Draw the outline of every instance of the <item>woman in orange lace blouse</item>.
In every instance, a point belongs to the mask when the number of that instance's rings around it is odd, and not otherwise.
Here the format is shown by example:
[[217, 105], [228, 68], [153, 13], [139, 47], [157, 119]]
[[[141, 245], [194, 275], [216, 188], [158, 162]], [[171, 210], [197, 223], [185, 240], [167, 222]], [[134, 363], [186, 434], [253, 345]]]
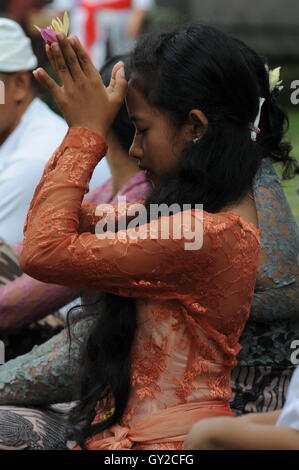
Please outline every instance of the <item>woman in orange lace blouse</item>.
[[[91, 204], [82, 206], [82, 200], [95, 167], [106, 151], [105, 137], [127, 91], [127, 84], [121, 62], [114, 68], [110, 85], [106, 90], [78, 40], [57, 35], [57, 43], [46, 49], [63, 85], [62, 89], [40, 68], [35, 73], [36, 78], [50, 90], [61, 107], [70, 129], [61, 145], [49, 161], [32, 200], [24, 231], [25, 238], [20, 267], [29, 275], [45, 282], [105, 291], [100, 315], [94, 321], [82, 356], [81, 399], [71, 416], [77, 431], [71, 436], [88, 449], [181, 449], [188, 431], [195, 422], [206, 417], [232, 415], [228, 402], [231, 398], [230, 375], [240, 348], [238, 341], [248, 316], [257, 272], [260, 234], [250, 194], [252, 182], [260, 161], [259, 147], [253, 138], [259, 132], [251, 124], [258, 113], [260, 96], [257, 78], [247, 65], [246, 59], [233, 39], [207, 26], [191, 26], [185, 30], [159, 35], [154, 34], [140, 41], [132, 57], [132, 70], [127, 96], [128, 109], [137, 130], [130, 150], [155, 186], [153, 192], [146, 204], [147, 220], [134, 225], [125, 208], [117, 213], [118, 231], [113, 230], [112, 220]], [[151, 209], [158, 203], [165, 203], [164, 209], [176, 203], [180, 209], [161, 217], [153, 216]], [[267, 77], [262, 61], [260, 70]], [[204, 211], [196, 204], [203, 203]]]

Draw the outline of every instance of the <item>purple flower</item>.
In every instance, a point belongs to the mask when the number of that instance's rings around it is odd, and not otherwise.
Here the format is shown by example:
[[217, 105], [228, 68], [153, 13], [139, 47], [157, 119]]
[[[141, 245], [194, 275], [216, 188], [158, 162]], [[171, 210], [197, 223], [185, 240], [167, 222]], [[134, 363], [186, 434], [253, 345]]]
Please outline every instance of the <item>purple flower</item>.
[[41, 35], [45, 42], [52, 44], [52, 43], [57, 41], [56, 36], [56, 34], [54, 30], [49, 28], [44, 28], [40, 30]]

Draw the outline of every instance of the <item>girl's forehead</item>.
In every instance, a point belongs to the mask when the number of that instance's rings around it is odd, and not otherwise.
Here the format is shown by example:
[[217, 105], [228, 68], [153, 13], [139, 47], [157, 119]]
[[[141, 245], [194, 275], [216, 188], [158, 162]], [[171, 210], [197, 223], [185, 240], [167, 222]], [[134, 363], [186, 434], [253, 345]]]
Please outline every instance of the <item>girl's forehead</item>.
[[147, 100], [144, 94], [137, 88], [129, 85], [126, 98], [127, 107], [128, 107], [130, 114], [142, 115], [142, 116], [154, 113], [155, 109]]

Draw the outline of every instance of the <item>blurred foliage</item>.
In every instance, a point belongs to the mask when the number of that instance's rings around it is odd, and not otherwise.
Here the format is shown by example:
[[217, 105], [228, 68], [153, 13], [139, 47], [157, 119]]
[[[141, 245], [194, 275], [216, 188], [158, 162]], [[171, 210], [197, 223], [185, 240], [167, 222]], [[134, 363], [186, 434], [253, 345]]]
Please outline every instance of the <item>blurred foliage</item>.
[[148, 14], [144, 29], [146, 33], [148, 31], [153, 31], [172, 28], [170, 27], [178, 25], [188, 22], [188, 17], [183, 15], [180, 11], [174, 8], [170, 8], [166, 7], [158, 6], [152, 12]]

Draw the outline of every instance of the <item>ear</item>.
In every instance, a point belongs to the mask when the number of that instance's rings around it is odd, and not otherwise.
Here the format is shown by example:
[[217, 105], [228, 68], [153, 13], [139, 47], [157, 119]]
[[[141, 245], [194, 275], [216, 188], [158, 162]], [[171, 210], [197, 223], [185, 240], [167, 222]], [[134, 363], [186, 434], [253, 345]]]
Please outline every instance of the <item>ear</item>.
[[30, 90], [31, 80], [31, 76], [30, 72], [26, 71], [19, 71], [14, 74], [11, 78], [13, 82], [12, 84], [14, 91], [13, 89], [13, 94], [15, 102], [19, 103], [23, 101], [26, 97], [28, 93]]
[[192, 131], [194, 138], [201, 139], [204, 134], [208, 125], [208, 120], [204, 113], [200, 110], [196, 109], [194, 109], [189, 112], [188, 119], [189, 117], [189, 122], [192, 126]]

